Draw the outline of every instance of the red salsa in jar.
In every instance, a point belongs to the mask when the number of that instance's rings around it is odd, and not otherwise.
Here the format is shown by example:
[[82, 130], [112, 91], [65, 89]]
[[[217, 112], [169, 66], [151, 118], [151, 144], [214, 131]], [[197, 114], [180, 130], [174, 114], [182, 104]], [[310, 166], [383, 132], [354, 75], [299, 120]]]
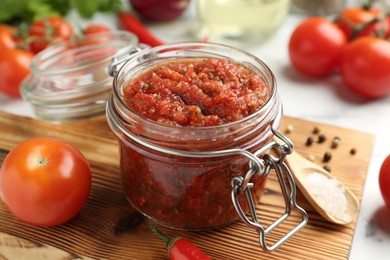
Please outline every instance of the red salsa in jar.
[[181, 60], [158, 65], [141, 75], [135, 80], [128, 83], [124, 89], [124, 100], [131, 109], [138, 114], [158, 122], [175, 126], [210, 126], [232, 122], [246, 117], [261, 108], [268, 99], [267, 88], [259, 76], [249, 69], [230, 60], [211, 59], [187, 60]]
[[[208, 58], [178, 59], [167, 62], [159, 63], [143, 71], [122, 86], [122, 99], [130, 110], [143, 118], [161, 125], [171, 126], [173, 130], [189, 128], [194, 130], [210, 128], [239, 121], [258, 111], [268, 101], [270, 94], [270, 88], [259, 75], [244, 66], [227, 59]], [[233, 176], [243, 176], [249, 169], [248, 159], [240, 155], [228, 155], [202, 158], [168, 155], [137, 144], [131, 141], [121, 141], [120, 145], [121, 149], [121, 168], [124, 191], [131, 204], [139, 211], [161, 224], [175, 228], [192, 229], [213, 228], [230, 223], [239, 217], [231, 200], [231, 181]], [[264, 141], [258, 142], [259, 131], [263, 131], [269, 124], [261, 128], [256, 125], [262, 125], [257, 122], [250, 134], [239, 138], [230, 133], [228, 128], [226, 132], [227, 137], [221, 141], [231, 146], [233, 141], [242, 146], [249, 144], [249, 152], [253, 153], [264, 145]], [[256, 203], [264, 192], [265, 176], [252, 176], [251, 181], [254, 185], [251, 191]], [[249, 210], [243, 193], [239, 199], [244, 211]], [[184, 144], [184, 150], [193, 151], [194, 142], [189, 142]], [[213, 152], [213, 143], [210, 139], [209, 148]], [[166, 147], [171, 148], [168, 140]], [[170, 136], [169, 131], [164, 134]]]

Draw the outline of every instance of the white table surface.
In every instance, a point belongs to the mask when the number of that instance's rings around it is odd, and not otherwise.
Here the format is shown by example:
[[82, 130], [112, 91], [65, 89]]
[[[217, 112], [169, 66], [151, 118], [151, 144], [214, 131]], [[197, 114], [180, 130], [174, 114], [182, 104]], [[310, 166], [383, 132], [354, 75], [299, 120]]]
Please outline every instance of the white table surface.
[[[246, 49], [260, 58], [272, 69], [277, 79], [279, 92], [283, 103], [285, 115], [344, 127], [367, 132], [376, 136], [375, 144], [364, 191], [361, 208], [351, 250], [350, 259], [354, 260], [367, 259], [383, 260], [390, 259], [390, 211], [384, 208], [384, 202], [381, 196], [378, 184], [378, 175], [381, 164], [390, 151], [390, 96], [379, 100], [371, 101], [365, 101], [346, 90], [337, 74], [321, 79], [310, 79], [300, 75], [292, 68], [289, 61], [287, 49], [288, 41], [293, 29], [305, 17], [294, 14], [290, 14], [283, 25], [272, 38], [255, 47]], [[195, 40], [193, 35], [194, 25], [194, 10], [193, 5], [180, 19], [174, 22], [163, 24], [147, 24], [154, 34], [167, 42]], [[0, 93], [0, 109], [11, 113], [34, 117], [29, 105], [21, 99], [12, 99]], [[105, 23], [116, 28], [116, 21], [115, 17], [97, 14], [92, 21]], [[68, 19], [79, 19], [73, 13]], [[84, 23], [89, 21], [80, 21]]]

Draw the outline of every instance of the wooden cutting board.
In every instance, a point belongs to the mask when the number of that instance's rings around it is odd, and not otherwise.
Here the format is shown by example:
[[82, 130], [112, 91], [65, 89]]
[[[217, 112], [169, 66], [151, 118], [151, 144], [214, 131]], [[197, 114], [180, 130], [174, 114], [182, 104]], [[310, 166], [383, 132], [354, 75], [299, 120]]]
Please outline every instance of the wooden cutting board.
[[[132, 209], [122, 193], [118, 165], [118, 152], [117, 143], [107, 124], [104, 116], [70, 123], [56, 124], [0, 112], [0, 164], [8, 151], [23, 140], [33, 137], [54, 137], [67, 141], [80, 149], [89, 161], [93, 171], [93, 187], [87, 203], [77, 216], [65, 224], [48, 228], [34, 227], [20, 222], [9, 213], [4, 204], [0, 201], [0, 259], [167, 259], [163, 242], [150, 231], [149, 222]], [[313, 210], [304, 197], [298, 192], [297, 202], [309, 212], [309, 222], [306, 227], [274, 252], [270, 253], [265, 252], [260, 248], [256, 232], [240, 221], [220, 229], [198, 232], [179, 231], [161, 227], [161, 230], [170, 235], [178, 235], [191, 240], [214, 259], [228, 260], [233, 259], [318, 259], [348, 259], [353, 236], [357, 221], [347, 226], [340, 226], [327, 222]], [[302, 120], [288, 117], [284, 117], [281, 127], [282, 132], [289, 124], [295, 129], [287, 135], [294, 142], [297, 151], [306, 156], [311, 154], [317, 157], [316, 162], [323, 166], [322, 157], [325, 152], [331, 152], [333, 156], [331, 161], [327, 163], [331, 168], [333, 173], [361, 199], [374, 141], [374, 137], [366, 133]], [[270, 175], [266, 186], [267, 190], [257, 207], [257, 211], [265, 227], [283, 213], [284, 204], [275, 175]], [[299, 222], [299, 217], [293, 216], [286, 221], [281, 228], [272, 233], [270, 239], [276, 239]], [[328, 139], [323, 143], [314, 143], [310, 146], [305, 145], [307, 137], [311, 136], [317, 139], [318, 135], [311, 132], [316, 125]], [[331, 149], [331, 139], [338, 135], [342, 141], [337, 149]], [[358, 152], [354, 155], [350, 154], [352, 147]]]

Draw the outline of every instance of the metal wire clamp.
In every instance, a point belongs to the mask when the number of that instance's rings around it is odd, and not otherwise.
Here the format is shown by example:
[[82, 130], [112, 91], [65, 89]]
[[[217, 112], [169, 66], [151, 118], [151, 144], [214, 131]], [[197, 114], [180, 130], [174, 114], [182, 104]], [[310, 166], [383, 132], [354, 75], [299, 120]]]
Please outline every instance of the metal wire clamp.
[[[293, 145], [290, 140], [277, 130], [272, 127], [275, 136], [281, 139], [285, 144], [281, 145], [274, 141], [265, 146], [260, 150], [255, 153], [256, 157], [263, 155], [261, 160], [265, 167], [263, 167], [264, 171], [257, 171], [252, 166], [244, 177], [240, 176], [234, 176], [231, 182], [232, 186], [231, 198], [235, 208], [242, 221], [247, 225], [254, 228], [258, 232], [260, 245], [266, 251], [272, 251], [276, 249], [280, 246], [306, 225], [308, 221], [308, 216], [305, 210], [296, 204], [296, 186], [292, 175], [288, 167], [285, 162], [285, 157], [293, 151]], [[253, 183], [250, 183], [250, 178], [254, 175], [261, 175], [268, 176], [272, 168], [275, 170], [281, 189], [285, 204], [285, 212], [276, 220], [272, 224], [265, 228], [260, 224], [250, 189], [253, 187]], [[293, 210], [297, 211], [302, 217], [302, 221], [281, 238], [272, 245], [268, 245], [266, 237], [273, 230], [285, 221], [291, 214]], [[238, 200], [238, 195], [244, 193], [249, 207], [250, 220], [247, 215], [243, 210]], [[264, 154], [269, 150], [274, 149], [274, 148], [278, 149], [280, 153], [279, 157], [275, 157], [269, 154]]]

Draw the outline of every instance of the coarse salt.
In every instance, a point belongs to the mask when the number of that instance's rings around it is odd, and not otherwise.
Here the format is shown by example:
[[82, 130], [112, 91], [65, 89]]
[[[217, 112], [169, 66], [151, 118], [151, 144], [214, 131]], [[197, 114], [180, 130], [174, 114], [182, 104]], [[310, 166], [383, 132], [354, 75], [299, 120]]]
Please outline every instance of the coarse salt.
[[351, 221], [351, 216], [347, 213], [348, 205], [347, 199], [344, 193], [345, 190], [342, 184], [337, 180], [328, 178], [328, 177], [318, 172], [314, 172], [307, 175], [304, 179], [304, 183], [310, 193], [314, 195], [319, 204], [329, 213], [336, 218], [343, 221], [347, 222]]

